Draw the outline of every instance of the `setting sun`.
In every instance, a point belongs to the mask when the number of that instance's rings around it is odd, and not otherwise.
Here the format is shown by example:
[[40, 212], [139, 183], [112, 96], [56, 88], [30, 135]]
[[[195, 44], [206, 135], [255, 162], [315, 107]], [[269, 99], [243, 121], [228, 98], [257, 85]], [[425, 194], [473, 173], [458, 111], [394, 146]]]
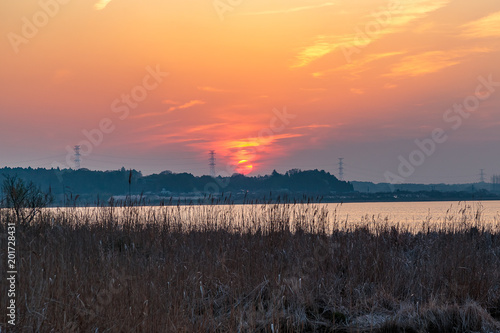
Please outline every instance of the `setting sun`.
[[251, 164], [249, 164], [248, 160], [240, 160], [236, 168], [236, 172], [240, 174], [246, 175], [253, 171], [253, 165]]
[[[440, 181], [445, 177], [466, 181], [474, 180], [480, 168], [500, 164], [498, 154], [492, 154], [498, 145], [500, 94], [492, 91], [500, 80], [499, 47], [500, 2], [481, 0], [471, 3], [447, 0], [388, 1], [384, 0], [338, 1], [295, 0], [275, 2], [261, 0], [249, 1], [207, 1], [199, 4], [183, 1], [86, 0], [82, 1], [28, 0], [24, 1], [3, 1], [0, 5], [0, 25], [4, 38], [0, 49], [1, 97], [0, 147], [4, 165], [74, 168], [73, 146], [82, 146], [81, 167], [100, 170], [132, 167], [147, 174], [169, 170], [199, 175], [208, 174], [207, 152], [215, 150], [215, 174], [285, 172], [292, 168], [317, 168], [336, 173], [338, 157], [344, 157], [347, 163], [345, 171], [350, 178], [384, 182], [386, 171], [397, 172], [400, 153], [405, 159], [416, 148], [414, 140], [427, 138], [436, 127], [446, 131], [448, 152], [426, 159], [426, 168], [417, 168], [407, 181]], [[454, 133], [456, 111], [443, 119], [447, 110], [474, 93], [481, 77], [491, 84], [482, 88], [480, 110], [463, 117], [459, 132]]]

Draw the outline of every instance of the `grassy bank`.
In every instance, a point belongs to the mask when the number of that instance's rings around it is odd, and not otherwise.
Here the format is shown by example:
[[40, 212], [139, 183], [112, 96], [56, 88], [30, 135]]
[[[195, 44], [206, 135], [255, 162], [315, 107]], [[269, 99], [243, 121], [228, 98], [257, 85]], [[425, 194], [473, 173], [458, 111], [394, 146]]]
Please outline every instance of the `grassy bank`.
[[[174, 207], [147, 208], [135, 207], [116, 208], [45, 210], [29, 224], [17, 224], [16, 240], [19, 276], [17, 290], [18, 316], [17, 326], [21, 331], [64, 332], [313, 332], [492, 332], [500, 329], [500, 226], [482, 222], [474, 212], [456, 212], [440, 224], [423, 223], [413, 228], [387, 221], [348, 224], [335, 220], [323, 205], [283, 205], [248, 206], [244, 213], [232, 206]], [[7, 235], [6, 223], [15, 219], [11, 211], [4, 209], [0, 211], [0, 235]], [[1, 282], [1, 321], [4, 332], [7, 285]], [[6, 266], [6, 238], [1, 237], [1, 253], [2, 271]]]

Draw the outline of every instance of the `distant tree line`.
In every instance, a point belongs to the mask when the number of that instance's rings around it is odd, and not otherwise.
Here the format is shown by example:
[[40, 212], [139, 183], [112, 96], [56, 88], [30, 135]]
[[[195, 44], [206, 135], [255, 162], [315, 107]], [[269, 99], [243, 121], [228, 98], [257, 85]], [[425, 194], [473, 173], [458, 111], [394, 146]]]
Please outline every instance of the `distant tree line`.
[[73, 201], [77, 196], [88, 198], [99, 195], [103, 200], [115, 195], [122, 195], [146, 193], [172, 195], [191, 193], [204, 193], [216, 190], [223, 192], [266, 192], [273, 191], [294, 193], [322, 194], [341, 193], [353, 191], [353, 187], [351, 183], [339, 180], [333, 175], [322, 170], [314, 170], [302, 171], [297, 169], [291, 170], [283, 174], [273, 171], [271, 175], [249, 177], [239, 174], [235, 174], [230, 177], [219, 177], [215, 179], [209, 176], [195, 176], [189, 173], [173, 173], [168, 171], [143, 177], [140, 171], [124, 169], [109, 171], [92, 171], [87, 169], [69, 170], [34, 168], [2, 168], [0, 172], [4, 177], [18, 177], [28, 182], [32, 182], [42, 189], [63, 201]]

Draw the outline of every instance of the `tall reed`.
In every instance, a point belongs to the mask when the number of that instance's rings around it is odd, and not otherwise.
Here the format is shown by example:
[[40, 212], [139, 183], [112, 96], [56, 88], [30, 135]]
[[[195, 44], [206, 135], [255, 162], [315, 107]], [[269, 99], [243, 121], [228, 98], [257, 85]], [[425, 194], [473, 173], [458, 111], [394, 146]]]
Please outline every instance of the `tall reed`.
[[[278, 204], [180, 206], [144, 207], [131, 204], [119, 205], [115, 204], [106, 207], [45, 209], [32, 223], [17, 225], [18, 272], [18, 329], [27, 332], [264, 332], [404, 332], [431, 332], [500, 331], [500, 225], [481, 220], [480, 214], [468, 209], [448, 213], [438, 224], [425, 221], [410, 225], [387, 220], [365, 219], [356, 223], [341, 220], [326, 205], [282, 203]], [[6, 223], [15, 219], [8, 209], [0, 209], [0, 235], [7, 235]], [[6, 283], [0, 283], [1, 311], [6, 309]], [[1, 238], [1, 262], [6, 263], [5, 238]], [[6, 326], [6, 316], [1, 313], [2, 333]]]

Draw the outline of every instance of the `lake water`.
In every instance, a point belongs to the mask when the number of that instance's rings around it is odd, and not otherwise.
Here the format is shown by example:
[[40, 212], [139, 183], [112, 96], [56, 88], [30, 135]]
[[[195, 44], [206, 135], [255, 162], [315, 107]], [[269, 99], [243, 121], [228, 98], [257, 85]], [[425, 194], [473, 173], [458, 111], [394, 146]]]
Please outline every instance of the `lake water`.
[[447, 218], [467, 216], [472, 218], [479, 210], [481, 213], [481, 220], [487, 222], [500, 222], [500, 201], [484, 201], [480, 202], [476, 201], [465, 202], [449, 201], [441, 202], [404, 202], [360, 203], [328, 204], [330, 211], [336, 210], [336, 217], [342, 221], [357, 222], [375, 219], [379, 221], [387, 218], [389, 221], [410, 222], [422, 222], [426, 221], [439, 222]]
[[155, 206], [115, 207], [98, 208], [94, 207], [78, 208], [53, 208], [49, 209], [73, 217], [69, 220], [94, 222], [113, 221], [119, 223], [167, 223], [181, 226], [188, 229], [192, 226], [200, 226], [204, 225], [219, 227], [250, 229], [254, 230], [259, 226], [268, 226], [271, 221], [289, 221], [292, 227], [297, 221], [310, 222], [317, 226], [320, 221], [324, 221], [331, 227], [336, 226], [342, 228], [362, 224], [377, 225], [382, 223], [406, 225], [413, 230], [421, 229], [422, 223], [434, 225], [460, 225], [463, 220], [472, 223], [479, 221], [500, 228], [500, 201], [466, 202], [390, 202], [309, 204], [265, 205], [201, 205], [156, 207]]

